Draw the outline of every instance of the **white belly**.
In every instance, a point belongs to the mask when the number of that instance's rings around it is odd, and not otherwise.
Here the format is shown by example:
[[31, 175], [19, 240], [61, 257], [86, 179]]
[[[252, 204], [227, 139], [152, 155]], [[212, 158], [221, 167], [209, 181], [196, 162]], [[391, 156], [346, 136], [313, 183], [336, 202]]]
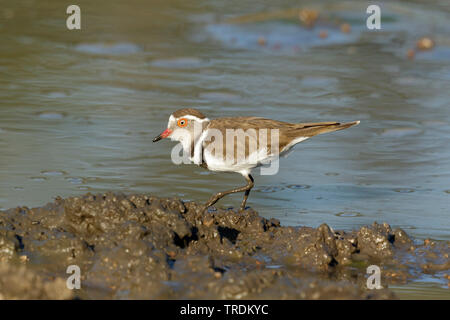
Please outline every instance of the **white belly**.
[[245, 172], [250, 173], [253, 168], [261, 166], [264, 162], [265, 165], [267, 161], [270, 161], [271, 157], [267, 155], [266, 150], [262, 150], [252, 156], [241, 159], [236, 160], [232, 159], [227, 160], [222, 157], [217, 157], [206, 150], [204, 150], [203, 157], [204, 161], [207, 165], [209, 170], [213, 171], [230, 172], [238, 172], [240, 173]]

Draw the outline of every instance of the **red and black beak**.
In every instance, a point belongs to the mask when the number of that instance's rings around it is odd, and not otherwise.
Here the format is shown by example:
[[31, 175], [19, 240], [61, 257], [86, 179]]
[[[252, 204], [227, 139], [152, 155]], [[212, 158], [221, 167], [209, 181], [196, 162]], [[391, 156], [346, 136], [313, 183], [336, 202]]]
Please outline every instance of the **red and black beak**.
[[152, 140], [154, 141], [152, 142], [156, 142], [164, 138], [167, 138], [172, 132], [172, 130], [168, 129], [167, 129], [164, 131]]

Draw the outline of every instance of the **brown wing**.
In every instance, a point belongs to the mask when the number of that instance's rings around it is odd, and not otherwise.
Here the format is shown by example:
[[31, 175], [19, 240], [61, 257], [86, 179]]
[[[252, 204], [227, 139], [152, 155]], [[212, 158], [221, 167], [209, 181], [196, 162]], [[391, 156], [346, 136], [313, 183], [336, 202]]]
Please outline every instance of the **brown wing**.
[[[301, 137], [311, 137], [318, 134], [340, 130], [344, 129], [359, 123], [359, 121], [346, 123], [332, 122], [306, 123], [299, 123], [297, 124], [274, 120], [256, 117], [234, 117], [232, 118], [220, 118], [211, 120], [207, 128], [219, 130], [222, 134], [223, 138], [223, 155], [225, 156], [231, 152], [236, 156], [238, 147], [242, 148], [239, 144], [239, 138], [234, 145], [234, 150], [226, 150], [226, 129], [241, 129], [247, 132], [255, 131], [257, 135], [247, 135], [245, 141], [245, 156], [247, 157], [251, 148], [249, 148], [249, 143], [256, 143], [258, 149], [260, 147], [255, 139], [259, 136], [259, 129], [267, 129], [267, 146], [270, 153], [272, 149], [271, 142], [270, 130], [275, 129], [279, 130], [279, 153], [295, 139]], [[211, 142], [206, 142], [205, 148]]]
[[[282, 150], [292, 142], [295, 138], [305, 137], [309, 138], [319, 134], [321, 134], [341, 130], [348, 128], [355, 125], [359, 124], [359, 121], [354, 121], [346, 123], [332, 122], [306, 123], [293, 124], [294, 127], [288, 130], [284, 131], [283, 136], [280, 132], [280, 150]], [[293, 145], [289, 146], [292, 147]]]

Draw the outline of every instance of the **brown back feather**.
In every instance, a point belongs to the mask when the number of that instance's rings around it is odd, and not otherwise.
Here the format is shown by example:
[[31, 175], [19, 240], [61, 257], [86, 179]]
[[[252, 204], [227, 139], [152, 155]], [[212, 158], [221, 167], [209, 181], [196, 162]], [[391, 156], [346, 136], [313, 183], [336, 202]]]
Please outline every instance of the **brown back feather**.
[[[290, 143], [295, 139], [301, 137], [311, 137], [320, 134], [345, 129], [360, 123], [357, 121], [347, 123], [331, 122], [307, 123], [299, 123], [297, 124], [268, 119], [256, 117], [234, 117], [232, 118], [220, 118], [211, 120], [207, 128], [216, 129], [221, 131], [223, 138], [223, 157], [226, 157], [227, 153], [233, 157], [237, 157], [237, 147], [241, 148], [238, 143], [234, 143], [234, 150], [226, 150], [226, 129], [242, 129], [246, 131], [249, 129], [253, 129], [256, 131], [256, 135], [259, 136], [259, 129], [269, 129], [268, 132], [267, 141], [269, 152], [271, 152], [270, 129], [279, 129], [279, 148], [278, 152], [280, 152]], [[248, 157], [250, 140], [254, 140], [250, 137], [245, 140], [245, 156]], [[205, 142], [205, 147], [210, 143], [213, 141]]]

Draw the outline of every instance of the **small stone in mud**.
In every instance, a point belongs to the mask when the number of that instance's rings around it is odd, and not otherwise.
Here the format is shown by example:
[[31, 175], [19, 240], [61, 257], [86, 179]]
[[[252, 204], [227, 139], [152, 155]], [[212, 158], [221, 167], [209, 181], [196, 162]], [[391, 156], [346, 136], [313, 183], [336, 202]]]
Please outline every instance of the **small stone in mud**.
[[412, 59], [410, 60], [414, 59], [415, 55], [415, 51], [414, 49], [410, 49], [407, 51], [407, 55], [408, 59]]

